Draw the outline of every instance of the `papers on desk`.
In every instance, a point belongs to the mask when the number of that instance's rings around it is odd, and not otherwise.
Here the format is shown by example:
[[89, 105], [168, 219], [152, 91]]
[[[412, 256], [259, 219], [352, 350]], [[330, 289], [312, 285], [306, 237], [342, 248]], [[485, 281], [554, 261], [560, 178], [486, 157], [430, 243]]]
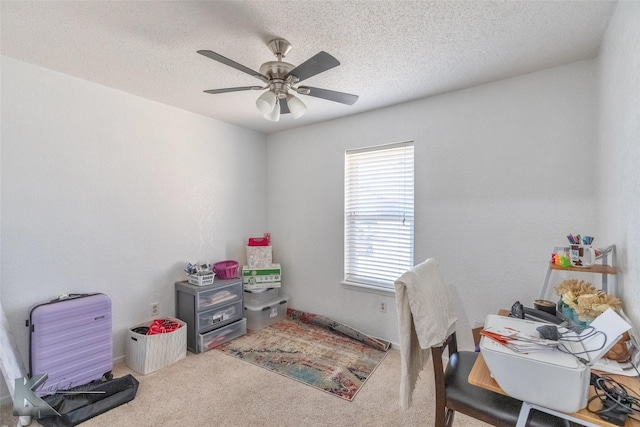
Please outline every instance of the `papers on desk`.
[[[524, 354], [554, 350], [560, 345], [563, 352], [575, 355], [581, 362], [592, 365], [601, 360], [599, 366], [594, 368], [608, 371], [615, 370], [614, 374], [622, 372], [623, 368], [601, 361], [603, 356], [620, 338], [623, 333], [631, 329], [630, 325], [612, 309], [608, 309], [594, 320], [589, 327], [582, 329], [571, 329], [559, 325], [558, 330], [561, 337], [559, 341], [549, 340], [528, 333], [524, 333], [512, 327], [502, 325], [487, 328], [481, 331], [480, 334], [516, 352]], [[624, 373], [628, 376], [632, 373]]]
[[[602, 332], [606, 337], [606, 342], [600, 350], [602, 340], [598, 343], [595, 336], [590, 340], [586, 340], [583, 344], [588, 353], [589, 359], [593, 361], [591, 368], [610, 373], [627, 376], [637, 376], [638, 374], [636, 370], [630, 362], [620, 363], [615, 361], [602, 358], [610, 348], [617, 343], [623, 333], [630, 330], [631, 326], [626, 320], [611, 309], [610, 308], [594, 320], [591, 324], [595, 329]], [[631, 361], [637, 366], [640, 355], [637, 349], [633, 348], [631, 352]]]
[[595, 330], [602, 333], [607, 340], [603, 339], [602, 335], [596, 334], [590, 334], [587, 328], [578, 336], [584, 337], [582, 344], [588, 357], [584, 357], [593, 364], [602, 358], [621, 337], [623, 333], [631, 329], [631, 327], [621, 316], [616, 313], [613, 309], [609, 308], [594, 320], [590, 325]]
[[480, 334], [519, 353], [528, 354], [528, 353], [552, 350], [557, 347], [558, 342], [523, 333], [515, 329], [508, 327], [490, 327], [481, 331]]
[[592, 369], [602, 371], [607, 373], [625, 376], [634, 377], [638, 376], [637, 372], [632, 365], [628, 361], [627, 363], [615, 361], [603, 358], [594, 363], [592, 366]]

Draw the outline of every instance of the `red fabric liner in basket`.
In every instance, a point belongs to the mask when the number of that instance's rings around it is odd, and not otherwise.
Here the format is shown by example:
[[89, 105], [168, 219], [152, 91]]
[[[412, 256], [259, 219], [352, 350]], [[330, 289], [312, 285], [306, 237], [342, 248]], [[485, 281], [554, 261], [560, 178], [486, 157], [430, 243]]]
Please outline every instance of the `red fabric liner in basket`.
[[237, 277], [238, 267], [238, 261], [228, 260], [226, 261], [222, 261], [214, 264], [214, 271], [217, 278], [222, 279], [231, 279]]

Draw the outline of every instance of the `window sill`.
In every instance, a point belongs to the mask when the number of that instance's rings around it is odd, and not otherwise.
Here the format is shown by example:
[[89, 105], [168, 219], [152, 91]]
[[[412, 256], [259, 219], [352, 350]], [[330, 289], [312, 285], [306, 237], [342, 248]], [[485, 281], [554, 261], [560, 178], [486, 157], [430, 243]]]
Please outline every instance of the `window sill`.
[[353, 290], [355, 291], [372, 293], [380, 295], [394, 297], [395, 295], [395, 288], [388, 288], [377, 286], [370, 285], [359, 283], [354, 282], [342, 281], [342, 285], [347, 289]]

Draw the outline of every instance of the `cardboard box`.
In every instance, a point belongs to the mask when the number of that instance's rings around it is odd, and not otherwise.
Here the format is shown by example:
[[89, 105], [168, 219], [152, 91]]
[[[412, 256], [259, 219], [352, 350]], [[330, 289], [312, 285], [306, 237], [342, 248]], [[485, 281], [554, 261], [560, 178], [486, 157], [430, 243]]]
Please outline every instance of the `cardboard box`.
[[279, 287], [281, 280], [281, 268], [280, 264], [271, 264], [267, 267], [257, 268], [253, 268], [249, 266], [243, 266], [242, 271], [243, 285], [256, 285], [260, 284], [271, 283], [273, 286], [263, 286], [266, 287]]
[[280, 288], [281, 286], [281, 282], [259, 282], [261, 283], [245, 284], [244, 286], [244, 290], [248, 291], [252, 291], [256, 290], [274, 288]]
[[252, 268], [263, 268], [268, 267], [272, 265], [272, 246], [246, 246], [246, 254], [248, 266]]
[[150, 326], [151, 322], [147, 322], [136, 325], [128, 329], [127, 334], [126, 341], [125, 363], [130, 368], [141, 374], [145, 375], [170, 365], [186, 357], [187, 347], [187, 324], [181, 320], [170, 317], [166, 318], [181, 324], [181, 327], [171, 332], [151, 335], [145, 335], [137, 333], [132, 330], [138, 327]]

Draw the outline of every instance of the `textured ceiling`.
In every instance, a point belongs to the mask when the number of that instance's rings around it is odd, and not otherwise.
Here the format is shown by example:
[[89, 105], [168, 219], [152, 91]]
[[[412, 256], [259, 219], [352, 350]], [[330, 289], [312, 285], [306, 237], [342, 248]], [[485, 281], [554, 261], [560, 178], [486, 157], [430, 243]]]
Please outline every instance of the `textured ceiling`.
[[[64, 1], [3, 1], [1, 5], [1, 50], [4, 55], [186, 110], [266, 133], [270, 133], [353, 114], [527, 73], [596, 56], [602, 36], [617, 3], [610, 1], [235, 1]], [[255, 106], [258, 91], [235, 92], [215, 95], [202, 93], [206, 89], [260, 85], [259, 80], [196, 53], [200, 49], [212, 50], [256, 71], [262, 63], [275, 59], [265, 44], [273, 38], [285, 38], [294, 46], [284, 61], [298, 65], [323, 49], [337, 58], [342, 65], [305, 80], [306, 85], [360, 95], [353, 107], [307, 96], [300, 97], [308, 106], [307, 114], [296, 120], [287, 114], [276, 123], [265, 120]]]

